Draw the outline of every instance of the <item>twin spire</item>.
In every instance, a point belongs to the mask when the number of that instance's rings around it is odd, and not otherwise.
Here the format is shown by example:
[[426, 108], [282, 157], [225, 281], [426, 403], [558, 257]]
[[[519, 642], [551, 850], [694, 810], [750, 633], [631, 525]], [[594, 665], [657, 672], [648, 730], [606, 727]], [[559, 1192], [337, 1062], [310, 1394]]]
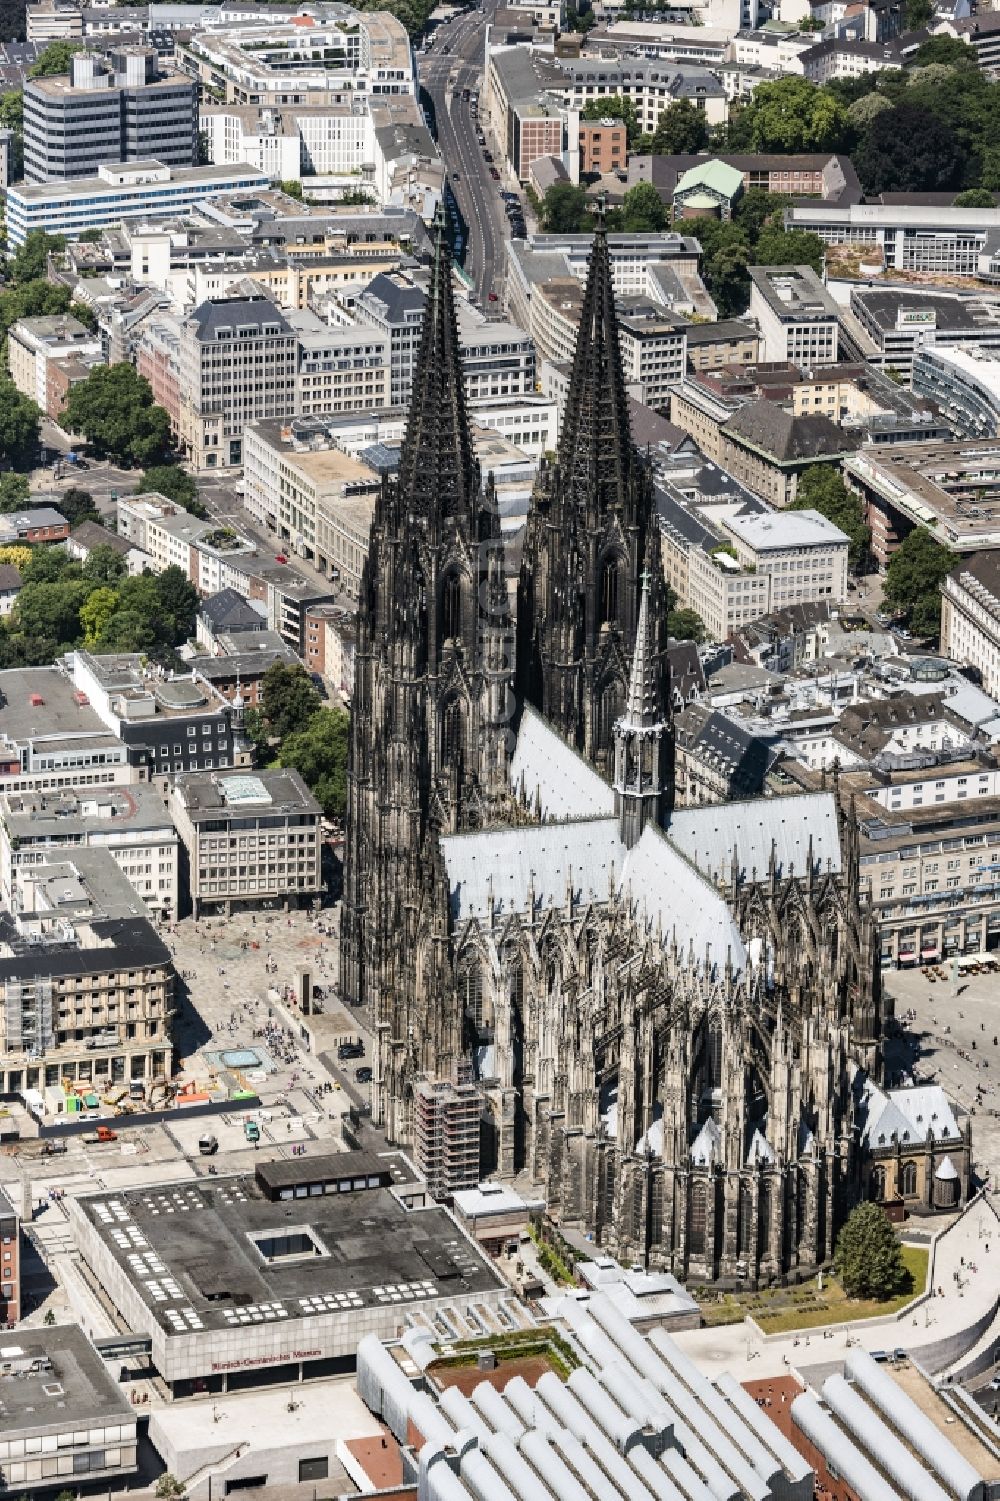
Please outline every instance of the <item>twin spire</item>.
[[439, 210], [435, 223], [435, 243], [431, 277], [413, 380], [411, 401], [399, 468], [399, 487], [414, 512], [425, 516], [469, 514], [475, 509], [480, 490], [480, 475], [471, 440], [457, 330], [452, 282], [452, 267], [443, 213]]
[[642, 592], [627, 699], [621, 723], [632, 728], [654, 728], [663, 724], [664, 712], [661, 687], [661, 669], [658, 657], [657, 628], [650, 602], [650, 574], [648, 569], [642, 574]]
[[565, 493], [578, 498], [589, 496], [596, 499], [597, 514], [605, 514], [614, 501], [625, 494], [634, 465], [626, 388], [620, 355], [612, 273], [603, 210], [600, 204], [596, 225], [559, 446], [559, 463]]

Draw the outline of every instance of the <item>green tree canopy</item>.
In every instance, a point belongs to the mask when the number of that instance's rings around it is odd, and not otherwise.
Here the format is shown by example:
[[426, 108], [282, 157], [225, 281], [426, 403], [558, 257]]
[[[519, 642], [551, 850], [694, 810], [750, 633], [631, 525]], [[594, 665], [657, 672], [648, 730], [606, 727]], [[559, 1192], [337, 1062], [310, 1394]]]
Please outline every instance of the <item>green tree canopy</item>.
[[832, 93], [798, 77], [790, 76], [761, 84], [755, 91], [751, 102], [740, 115], [742, 129], [748, 132], [751, 149], [757, 152], [782, 154], [836, 150], [845, 135], [845, 119], [843, 107]]
[[86, 378], [70, 387], [62, 424], [70, 431], [82, 434], [99, 454], [110, 456], [129, 464], [145, 465], [159, 458], [169, 446], [170, 432], [167, 412], [154, 403], [149, 383], [127, 363], [95, 367]]
[[919, 30], [933, 17], [934, 11], [933, 0], [906, 0], [905, 11], [905, 20], [906, 30], [911, 31]]
[[950, 67], [977, 67], [975, 49], [966, 42], [958, 38], [940, 34], [928, 38], [918, 49], [910, 61], [910, 65], [921, 68], [931, 64], [944, 64]]
[[865, 522], [861, 499], [847, 488], [834, 466], [826, 464], [817, 464], [805, 469], [799, 477], [795, 499], [789, 509], [798, 510], [812, 509], [817, 511], [846, 534], [849, 540], [849, 565], [856, 569], [867, 554], [870, 543], [870, 531]]
[[854, 155], [855, 166], [866, 193], [934, 191], [958, 185], [961, 162], [961, 150], [958, 139], [950, 127], [918, 104], [907, 101], [875, 116]]
[[28, 467], [37, 456], [41, 414], [37, 404], [19, 391], [9, 379], [0, 378], [0, 461]]
[[940, 629], [940, 585], [957, 560], [956, 555], [935, 540], [928, 528], [916, 527], [907, 536], [891, 556], [885, 577], [884, 598], [893, 607], [906, 611], [909, 625], [916, 634], [936, 639]]
[[[17, 249], [8, 266], [8, 276], [10, 281], [18, 285], [46, 277], [48, 254], [56, 254], [65, 249], [66, 240], [64, 235], [53, 235], [41, 229], [33, 229], [28, 232], [23, 242]], [[67, 293], [67, 306], [69, 298], [68, 288]]]
[[659, 194], [650, 183], [638, 183], [625, 193], [621, 213], [621, 226], [624, 231], [641, 233], [654, 232], [664, 229], [667, 223], [667, 213]]
[[575, 233], [593, 227], [587, 208], [587, 201], [584, 189], [569, 182], [556, 182], [546, 193], [542, 201], [542, 219], [545, 230], [554, 233]]
[[751, 188], [738, 199], [734, 212], [734, 220], [754, 244], [765, 227], [772, 224], [780, 230], [782, 226], [782, 210], [789, 201], [788, 195], [774, 194], [762, 188]]
[[648, 148], [654, 155], [697, 154], [708, 146], [709, 134], [704, 112], [688, 99], [679, 99], [660, 111], [654, 133], [648, 138]]
[[905, 1285], [907, 1274], [898, 1240], [882, 1208], [876, 1203], [865, 1203], [854, 1208], [841, 1230], [835, 1249], [835, 1269], [848, 1297], [882, 1299], [890, 1297]]
[[84, 577], [96, 584], [115, 584], [126, 574], [126, 563], [121, 554], [108, 544], [99, 544], [90, 551], [86, 560], [82, 565]]
[[109, 586], [102, 586], [92, 590], [81, 606], [79, 612], [79, 621], [84, 634], [84, 644], [89, 647], [95, 647], [103, 636], [108, 623], [118, 608], [119, 598], [117, 591]]
[[825, 250], [824, 244], [817, 235], [806, 231], [786, 231], [778, 227], [767, 226], [762, 232], [754, 249], [758, 264], [766, 266], [789, 265], [810, 265], [818, 274], [822, 273]]
[[857, 132], [865, 131], [877, 114], [893, 109], [893, 101], [885, 95], [875, 92], [871, 92], [852, 102], [847, 108], [846, 115], [848, 125]]
[[261, 705], [264, 719], [271, 736], [282, 742], [304, 727], [320, 707], [320, 697], [306, 669], [300, 664], [279, 663], [272, 665], [263, 676], [261, 688]]
[[85, 520], [100, 520], [100, 516], [90, 492], [77, 486], [70, 486], [58, 496], [57, 507], [73, 529]]
[[91, 591], [92, 586], [77, 576], [54, 582], [26, 582], [18, 595], [15, 607], [16, 620], [20, 631], [29, 636], [44, 636], [62, 644], [71, 645], [76, 643], [81, 633], [80, 610]]
[[283, 742], [278, 757], [278, 765], [297, 769], [328, 817], [341, 818], [345, 810], [349, 722], [349, 714], [341, 709], [323, 707], [313, 714], [303, 727], [289, 735]]
[[700, 615], [691, 608], [670, 609], [667, 618], [668, 635], [675, 640], [688, 640], [700, 643], [706, 639], [706, 629]]
[[154, 465], [146, 470], [135, 490], [136, 494], [156, 492], [179, 505], [200, 519], [208, 519], [208, 511], [198, 499], [197, 485], [193, 477], [177, 464]]
[[75, 53], [83, 49], [84, 43], [78, 40], [60, 40], [52, 42], [46, 47], [29, 70], [29, 77], [49, 77], [68, 73], [70, 68], [70, 60]]
[[958, 207], [981, 208], [993, 208], [995, 205], [993, 192], [985, 188], [971, 188], [959, 193], [953, 201], [953, 206]]
[[0, 513], [8, 514], [22, 509], [28, 501], [30, 493], [28, 477], [20, 473], [8, 472], [0, 475]]

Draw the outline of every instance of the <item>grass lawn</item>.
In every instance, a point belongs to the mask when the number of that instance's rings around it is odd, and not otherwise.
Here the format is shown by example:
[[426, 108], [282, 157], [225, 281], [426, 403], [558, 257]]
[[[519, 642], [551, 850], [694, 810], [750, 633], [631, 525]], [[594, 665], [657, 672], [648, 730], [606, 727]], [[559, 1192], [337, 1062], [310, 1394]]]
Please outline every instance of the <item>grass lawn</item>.
[[906, 1288], [894, 1297], [883, 1300], [849, 1299], [835, 1278], [827, 1275], [821, 1291], [816, 1277], [794, 1287], [763, 1290], [755, 1293], [728, 1293], [712, 1299], [707, 1293], [704, 1301], [699, 1300], [704, 1323], [711, 1326], [740, 1322], [748, 1315], [752, 1316], [766, 1334], [821, 1327], [825, 1325], [894, 1314], [926, 1287], [929, 1253], [926, 1248], [902, 1245], [902, 1257], [909, 1279]]

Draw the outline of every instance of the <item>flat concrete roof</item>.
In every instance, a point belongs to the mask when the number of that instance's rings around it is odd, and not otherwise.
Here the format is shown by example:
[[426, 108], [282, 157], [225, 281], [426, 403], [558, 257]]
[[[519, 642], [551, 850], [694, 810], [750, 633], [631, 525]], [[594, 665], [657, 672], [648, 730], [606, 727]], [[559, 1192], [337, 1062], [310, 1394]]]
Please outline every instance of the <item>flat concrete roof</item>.
[[95, 737], [95, 743], [117, 743], [117, 738], [107, 728], [91, 705], [82, 701], [70, 678], [58, 668], [49, 668], [13, 669], [0, 672], [0, 736], [18, 744], [41, 737], [60, 735], [73, 736], [85, 735]]
[[17, 1329], [0, 1334], [0, 1368], [13, 1367], [12, 1374], [0, 1375], [0, 1432], [5, 1438], [109, 1423], [135, 1425], [135, 1414], [93, 1346], [77, 1325]]
[[[363, 1189], [269, 1202], [251, 1174], [161, 1185], [82, 1197], [76, 1203], [134, 1288], [154, 1321], [170, 1336], [209, 1330], [246, 1329], [361, 1308], [414, 1310], [423, 1302], [496, 1290], [503, 1285], [488, 1261], [439, 1206], [408, 1211], [390, 1188]], [[401, 1154], [385, 1154], [395, 1183], [412, 1182], [412, 1173]]]

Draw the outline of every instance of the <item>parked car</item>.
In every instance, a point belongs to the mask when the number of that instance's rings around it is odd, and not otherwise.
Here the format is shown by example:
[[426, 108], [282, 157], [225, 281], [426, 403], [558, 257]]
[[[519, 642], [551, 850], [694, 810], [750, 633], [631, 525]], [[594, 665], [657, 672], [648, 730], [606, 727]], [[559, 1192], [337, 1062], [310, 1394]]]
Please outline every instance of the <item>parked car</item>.
[[366, 1065], [355, 1070], [355, 1081], [360, 1084], [368, 1084], [372, 1081], [373, 1073], [371, 1068]]
[[363, 1043], [359, 1041], [351, 1043], [342, 1043], [338, 1048], [338, 1058], [342, 1061], [364, 1057], [365, 1051]]
[[499, 182], [500, 178], [500, 174], [498, 170], [495, 166], [490, 166], [490, 174], [493, 179]]

